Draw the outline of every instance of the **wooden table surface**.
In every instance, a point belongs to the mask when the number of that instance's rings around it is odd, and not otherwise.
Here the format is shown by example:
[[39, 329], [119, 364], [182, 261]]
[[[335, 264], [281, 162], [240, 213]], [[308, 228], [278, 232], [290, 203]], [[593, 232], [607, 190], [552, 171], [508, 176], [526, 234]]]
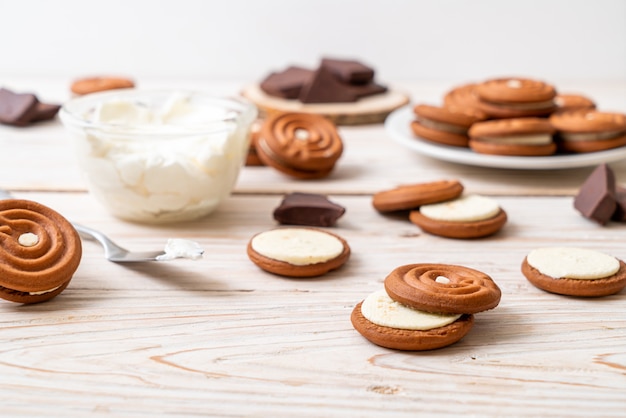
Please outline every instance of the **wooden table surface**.
[[[557, 245], [584, 246], [626, 259], [626, 224], [613, 223], [602, 227], [584, 218], [572, 207], [572, 197], [593, 167], [559, 170], [506, 170], [456, 165], [419, 155], [392, 140], [382, 125], [340, 128], [346, 150], [332, 176], [320, 181], [294, 181], [267, 167], [244, 167], [234, 194], [211, 215], [195, 222], [163, 226], [127, 223], [110, 216], [86, 190], [70, 142], [59, 120], [25, 128], [0, 127], [0, 186], [17, 196], [49, 205], [73, 221], [99, 229], [124, 246], [136, 250], [160, 249], [173, 236], [196, 240], [207, 250], [203, 259], [126, 266], [107, 262], [98, 244], [85, 241], [82, 261], [69, 287], [58, 298], [38, 305], [20, 305], [0, 300], [0, 395], [3, 399], [2, 416], [240, 416], [273, 417], [442, 416], [623, 417], [626, 410], [626, 292], [599, 299], [579, 299], [548, 294], [528, 284], [519, 269], [525, 255], [536, 247]], [[475, 327], [461, 342], [440, 350], [413, 353], [385, 349], [369, 343], [352, 328], [349, 317], [354, 305], [381, 286], [386, 275], [398, 265], [423, 262], [459, 264], [489, 273], [502, 289], [502, 301], [496, 309], [476, 315]], [[246, 245], [253, 234], [277, 226], [271, 215], [286, 191], [322, 192], [347, 209], [334, 231], [346, 239], [353, 251], [346, 266], [320, 278], [299, 280], [277, 277], [260, 270], [246, 258]], [[460, 178], [468, 191], [494, 196], [509, 215], [509, 223], [494, 237], [472, 241], [454, 240], [426, 235], [402, 217], [380, 215], [371, 208], [371, 194], [398, 184]], [[583, 92], [597, 100], [600, 109], [626, 112], [626, 84], [561, 82], [562, 90]], [[35, 91], [43, 100], [66, 101], [69, 80], [16, 77], [1, 82], [7, 88]], [[191, 87], [222, 94], [235, 94], [243, 83], [202, 81], [144, 80], [142, 87]], [[397, 83], [414, 101], [436, 103], [451, 83]], [[611, 163], [619, 182], [626, 183], [626, 161]]]

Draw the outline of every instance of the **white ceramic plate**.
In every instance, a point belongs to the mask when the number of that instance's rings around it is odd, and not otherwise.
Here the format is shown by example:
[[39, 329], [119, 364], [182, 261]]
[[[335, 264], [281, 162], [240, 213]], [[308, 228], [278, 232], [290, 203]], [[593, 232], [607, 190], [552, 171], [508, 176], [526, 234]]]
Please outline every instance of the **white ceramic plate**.
[[487, 155], [476, 153], [467, 148], [461, 148], [435, 144], [415, 137], [410, 128], [410, 123], [414, 118], [412, 107], [406, 106], [391, 113], [385, 121], [385, 128], [392, 138], [401, 144], [421, 154], [441, 160], [462, 164], [486, 167], [535, 170], [554, 169], [562, 169], [591, 166], [616, 161], [626, 158], [626, 147], [590, 153], [567, 155], [559, 155], [538, 157], [504, 156]]

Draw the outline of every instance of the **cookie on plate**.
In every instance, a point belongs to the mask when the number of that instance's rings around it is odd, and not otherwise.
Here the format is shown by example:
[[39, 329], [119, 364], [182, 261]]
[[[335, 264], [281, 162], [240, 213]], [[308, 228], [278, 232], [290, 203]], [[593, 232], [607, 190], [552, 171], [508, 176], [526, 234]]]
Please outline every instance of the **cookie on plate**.
[[453, 88], [445, 94], [443, 99], [444, 107], [462, 111], [465, 113], [471, 114], [481, 120], [488, 119], [488, 115], [480, 110], [478, 107], [478, 98], [475, 92], [475, 88], [478, 84], [472, 83], [461, 85]]
[[426, 140], [440, 144], [459, 147], [467, 147], [469, 139], [467, 133], [471, 125], [481, 120], [479, 117], [473, 115], [451, 107], [440, 107], [421, 104], [415, 106], [413, 109], [416, 119], [410, 125], [414, 135]]
[[68, 285], [81, 260], [82, 248], [79, 235], [70, 223], [60, 214], [48, 207], [33, 201], [16, 199], [0, 200], [0, 297], [13, 302], [28, 304], [46, 301], [60, 294]]
[[256, 234], [250, 241], [247, 247], [247, 253], [251, 261], [264, 270], [274, 274], [289, 277], [313, 277], [322, 275], [343, 265], [348, 259], [350, 255], [350, 248], [345, 240], [337, 235], [320, 229], [303, 228], [278, 228]]
[[554, 100], [557, 106], [556, 112], [563, 112], [577, 110], [594, 110], [596, 106], [595, 102], [591, 99], [585, 96], [578, 94], [562, 94], [558, 93]]
[[593, 152], [616, 148], [626, 145], [626, 114], [583, 110], [578, 111], [560, 112], [550, 115], [550, 122], [556, 129], [558, 133], [558, 142], [559, 148], [566, 152], [579, 153]]
[[534, 116], [546, 116], [558, 109], [554, 99], [557, 93], [553, 86], [542, 81], [525, 78], [497, 78], [485, 81], [475, 86], [474, 91], [478, 98], [477, 107], [491, 118], [514, 118]]
[[507, 214], [493, 198], [471, 194], [444, 202], [421, 206], [418, 210], [411, 211], [409, 217], [410, 221], [418, 226], [424, 231], [431, 234], [449, 238], [468, 239], [485, 237], [496, 233], [504, 226], [507, 220]]
[[461, 266], [442, 264], [409, 264], [394, 269], [386, 278], [384, 283], [385, 289], [373, 293], [356, 305], [351, 314], [351, 321], [355, 329], [369, 341], [383, 347], [401, 350], [430, 350], [448, 346], [458, 341], [468, 333], [474, 324], [474, 314], [497, 307], [501, 297], [501, 291], [494, 281], [487, 275], [479, 271]]
[[381, 191], [374, 194], [372, 201], [373, 207], [380, 212], [389, 212], [415, 209], [423, 205], [447, 201], [459, 197], [463, 191], [463, 186], [458, 180], [444, 180], [432, 182], [402, 185], [393, 189]]
[[343, 151], [343, 143], [334, 124], [323, 116], [301, 113], [276, 113], [269, 116], [265, 121], [255, 144], [257, 153], [261, 161], [266, 165], [270, 166], [287, 175], [300, 179], [315, 179], [322, 178], [330, 174]]
[[626, 263], [614, 257], [598, 251], [588, 249], [569, 247], [546, 247], [536, 249], [530, 252], [522, 263], [521, 270], [525, 277], [537, 288], [553, 293], [564, 295], [586, 297], [595, 297], [611, 295], [620, 292], [626, 285]]
[[494, 120], [475, 123], [469, 130], [470, 141], [469, 145], [471, 149], [478, 153], [484, 154], [518, 156], [543, 156], [555, 154], [558, 145], [552, 140], [555, 130], [548, 120], [544, 118], [527, 117], [529, 118], [517, 118]]

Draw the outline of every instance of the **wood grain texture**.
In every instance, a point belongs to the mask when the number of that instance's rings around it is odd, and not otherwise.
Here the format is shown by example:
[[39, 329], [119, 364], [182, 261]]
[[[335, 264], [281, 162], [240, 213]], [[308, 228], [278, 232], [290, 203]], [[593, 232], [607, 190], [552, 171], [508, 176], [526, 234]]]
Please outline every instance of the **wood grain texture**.
[[[626, 332], [625, 293], [594, 300], [563, 297], [542, 292], [526, 281], [519, 270], [522, 259], [532, 248], [549, 245], [582, 245], [626, 258], [625, 224], [613, 224], [601, 228], [581, 217], [573, 208], [570, 197], [498, 197], [511, 220], [496, 236], [474, 241], [444, 239], [424, 234], [403, 216], [382, 216], [372, 208], [370, 196], [330, 196], [348, 209], [333, 231], [344, 237], [354, 250], [346, 266], [321, 278], [293, 280], [262, 272], [248, 260], [244, 249], [252, 234], [275, 226], [270, 211], [281, 202], [278, 196], [233, 196], [207, 219], [175, 226], [149, 226], [125, 223], [109, 217], [87, 193], [19, 193], [19, 197], [33, 199], [51, 206], [73, 220], [101, 229], [127, 248], [142, 250], [161, 246], [171, 236], [198, 240], [207, 251], [203, 260], [126, 266], [105, 262], [98, 244], [85, 242], [83, 261], [68, 290], [49, 303], [29, 307], [0, 302], [0, 393], [7, 401], [2, 412], [8, 415], [57, 416], [113, 415], [118, 416], [261, 416], [412, 416], [433, 414], [479, 416], [621, 416], [626, 405]], [[380, 348], [366, 341], [350, 326], [351, 309], [369, 293], [380, 288], [386, 274], [399, 265], [415, 262], [438, 262], [465, 265], [489, 273], [502, 289], [502, 302], [496, 309], [476, 315], [476, 326], [461, 342], [445, 349], [421, 353], [406, 353]]]

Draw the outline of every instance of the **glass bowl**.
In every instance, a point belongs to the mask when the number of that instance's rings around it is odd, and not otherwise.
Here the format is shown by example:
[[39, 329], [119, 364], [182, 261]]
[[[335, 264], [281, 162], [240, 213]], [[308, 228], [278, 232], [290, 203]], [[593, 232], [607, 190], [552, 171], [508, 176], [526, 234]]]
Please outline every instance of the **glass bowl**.
[[75, 140], [79, 164], [86, 177], [89, 191], [115, 216], [127, 220], [148, 223], [168, 223], [197, 219], [210, 213], [231, 193], [245, 159], [249, 145], [250, 128], [257, 115], [257, 108], [244, 100], [214, 97], [203, 93], [183, 91], [157, 91], [134, 89], [126, 89], [86, 95], [66, 102], [59, 113], [60, 119]]

